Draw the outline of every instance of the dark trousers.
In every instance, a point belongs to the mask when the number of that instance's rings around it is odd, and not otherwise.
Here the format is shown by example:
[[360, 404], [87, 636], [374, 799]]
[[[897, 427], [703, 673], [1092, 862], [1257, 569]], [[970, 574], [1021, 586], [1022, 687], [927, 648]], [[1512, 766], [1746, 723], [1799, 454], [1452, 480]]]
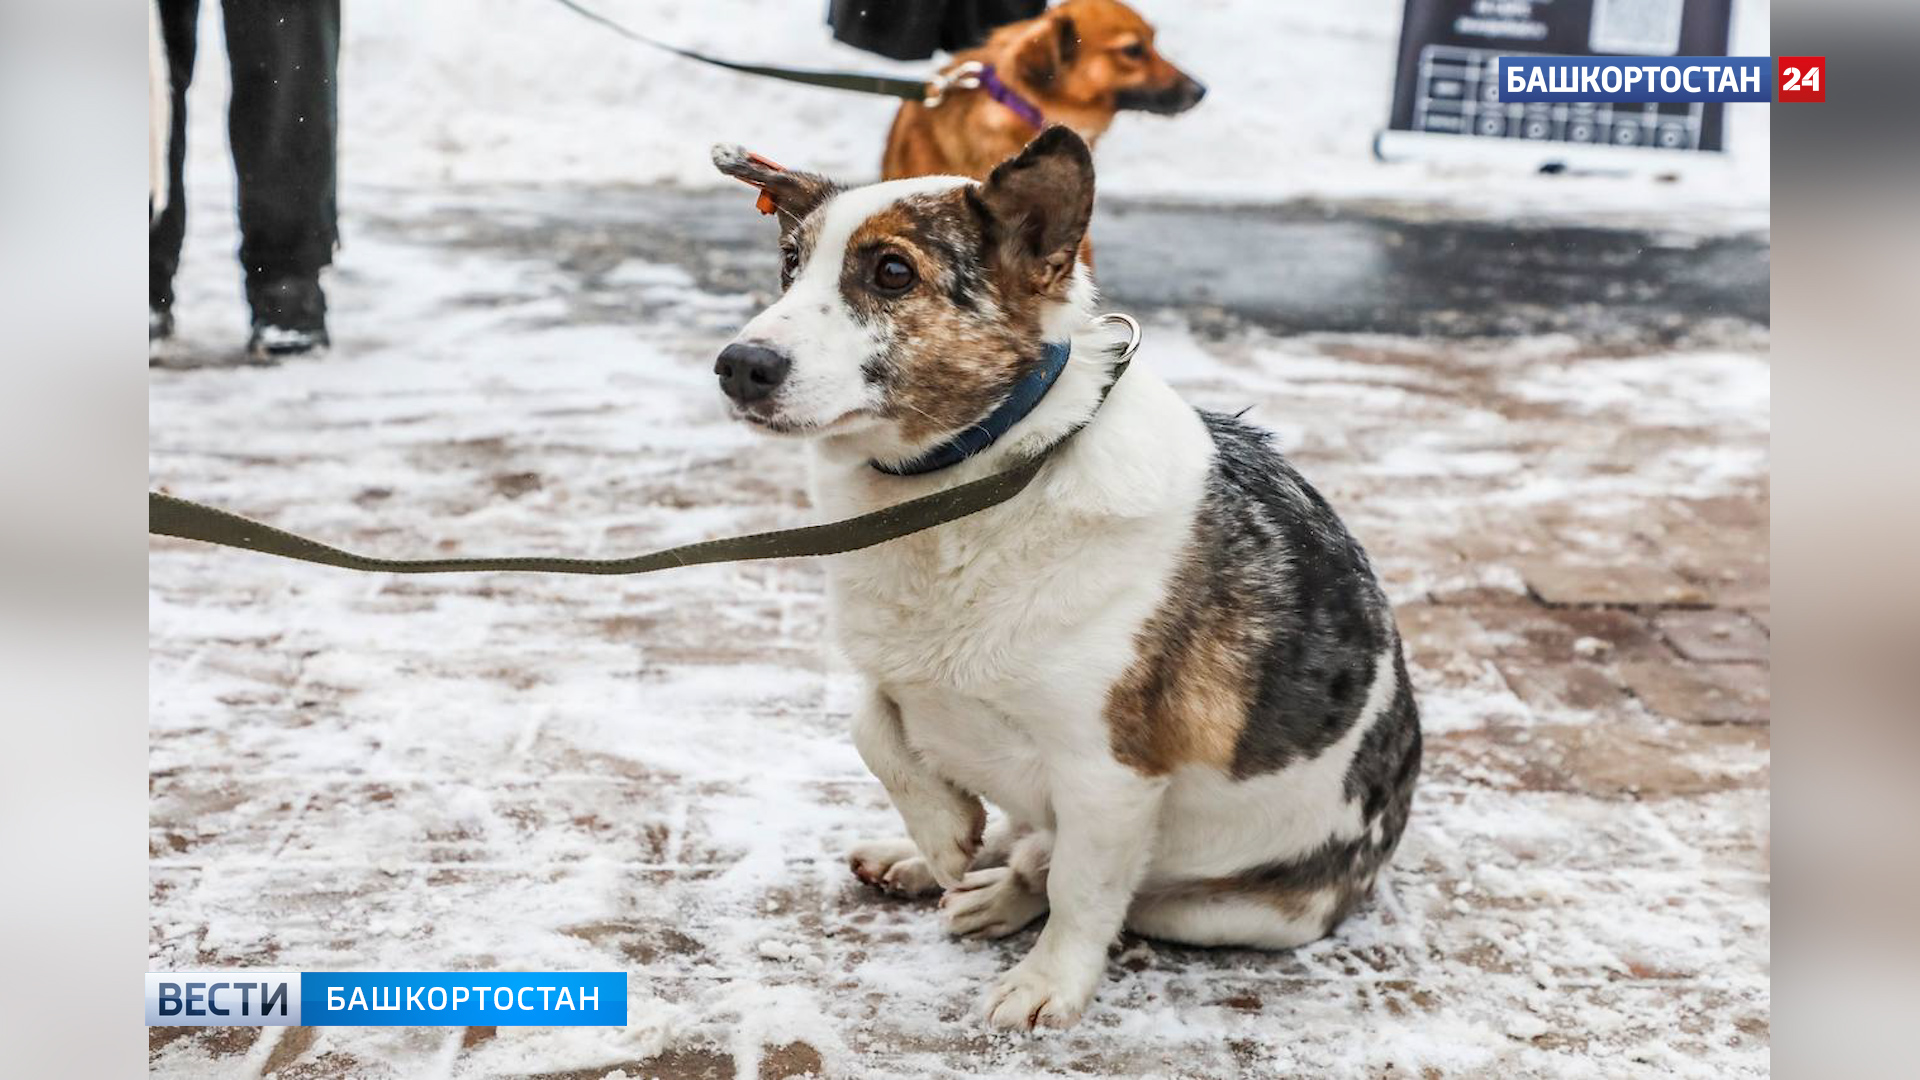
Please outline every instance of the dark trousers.
[[[340, 0], [223, 0], [223, 14], [232, 85], [228, 130], [237, 175], [240, 257], [250, 287], [289, 275], [312, 276], [329, 263], [337, 241], [336, 196], [337, 64], [340, 35]], [[186, 94], [194, 69], [199, 0], [160, 0], [162, 34], [169, 58], [173, 90], [169, 203], [150, 229], [150, 303], [157, 308], [169, 307], [185, 229], [184, 166], [186, 147]]]

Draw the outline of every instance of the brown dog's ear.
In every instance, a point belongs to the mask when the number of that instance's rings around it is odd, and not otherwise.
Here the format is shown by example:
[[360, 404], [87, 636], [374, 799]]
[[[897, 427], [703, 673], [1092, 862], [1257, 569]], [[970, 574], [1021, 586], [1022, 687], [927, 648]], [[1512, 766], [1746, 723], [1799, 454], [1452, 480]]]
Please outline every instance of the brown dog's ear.
[[712, 150], [712, 160], [719, 171], [761, 190], [760, 208], [766, 213], [780, 212], [782, 233], [787, 232], [841, 189], [837, 183], [818, 174], [785, 169], [737, 145], [717, 143]]
[[1084, 141], [1067, 126], [1049, 126], [1017, 155], [997, 166], [983, 184], [967, 193], [987, 225], [989, 240], [1001, 264], [1026, 277], [1039, 292], [1052, 293], [1069, 278], [1090, 219], [1094, 194], [1094, 174], [1090, 152]]
[[1060, 59], [1060, 65], [1063, 69], [1072, 66], [1077, 58], [1079, 47], [1079, 37], [1077, 27], [1072, 19], [1064, 15], [1056, 16], [1057, 29], [1056, 34]]
[[1078, 53], [1079, 40], [1077, 28], [1071, 18], [1063, 15], [1039, 18], [1034, 28], [1013, 51], [1013, 66], [1020, 78], [1030, 86], [1040, 89], [1050, 86], [1062, 70], [1072, 65]]

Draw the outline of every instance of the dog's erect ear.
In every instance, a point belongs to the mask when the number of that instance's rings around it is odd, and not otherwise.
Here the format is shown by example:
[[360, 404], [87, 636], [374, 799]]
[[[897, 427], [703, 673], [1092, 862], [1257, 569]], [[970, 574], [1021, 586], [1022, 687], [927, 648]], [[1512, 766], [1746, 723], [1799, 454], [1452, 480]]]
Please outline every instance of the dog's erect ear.
[[1090, 152], [1084, 140], [1066, 126], [1051, 126], [1029, 143], [1018, 155], [998, 165], [983, 184], [967, 193], [988, 225], [990, 239], [1002, 264], [1026, 275], [1038, 291], [1051, 292], [1069, 277], [1090, 219], [1094, 195], [1094, 174]]
[[1071, 18], [1062, 14], [1036, 19], [1036, 25], [1013, 51], [1013, 66], [1020, 78], [1034, 88], [1045, 89], [1051, 85], [1063, 69], [1072, 65], [1078, 53], [1079, 40], [1077, 28]]
[[762, 209], [773, 208], [779, 212], [782, 233], [791, 229], [840, 189], [837, 183], [817, 174], [785, 169], [736, 145], [716, 144], [712, 151], [712, 160], [720, 172], [760, 189], [762, 193]]

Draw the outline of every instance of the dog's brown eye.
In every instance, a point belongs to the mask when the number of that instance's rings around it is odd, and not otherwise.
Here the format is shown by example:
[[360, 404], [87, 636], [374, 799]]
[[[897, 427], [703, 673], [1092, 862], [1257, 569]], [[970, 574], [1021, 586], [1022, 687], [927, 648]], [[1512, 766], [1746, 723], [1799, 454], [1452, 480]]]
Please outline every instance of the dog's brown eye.
[[783, 248], [782, 253], [781, 282], [783, 288], [789, 287], [800, 266], [800, 256], [797, 248]]
[[890, 253], [881, 256], [875, 265], [873, 280], [875, 286], [883, 292], [900, 293], [911, 287], [916, 281], [916, 274], [912, 265], [902, 256]]

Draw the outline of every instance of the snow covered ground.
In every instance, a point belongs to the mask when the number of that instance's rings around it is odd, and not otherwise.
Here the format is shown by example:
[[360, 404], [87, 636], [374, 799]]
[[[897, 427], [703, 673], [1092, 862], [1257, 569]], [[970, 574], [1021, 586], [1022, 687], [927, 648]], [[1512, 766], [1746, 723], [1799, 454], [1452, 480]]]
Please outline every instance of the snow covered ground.
[[[150, 560], [151, 968], [621, 970], [631, 973], [628, 1029], [153, 1029], [154, 1076], [431, 1077], [1029, 1076], [1041, 1071], [1150, 1076], [1765, 1076], [1769, 1068], [1768, 360], [1765, 328], [1705, 321], [1666, 329], [1655, 344], [1560, 335], [1452, 340], [1273, 332], [1154, 310], [1143, 356], [1202, 406], [1254, 410], [1365, 541], [1395, 598], [1429, 733], [1429, 760], [1408, 835], [1377, 897], [1332, 939], [1281, 955], [1124, 943], [1083, 1026], [1040, 1038], [988, 1034], [973, 1013], [980, 992], [1030, 944], [951, 941], [927, 906], [873, 896], [845, 871], [846, 848], [899, 827], [844, 734], [851, 679], [826, 642], [818, 567], [804, 562], [712, 567], [620, 580], [498, 575], [389, 579], [157, 541]], [[622, 46], [537, 0], [350, 6], [345, 113], [347, 247], [330, 281], [337, 349], [328, 359], [260, 369], [236, 362], [242, 328], [215, 76], [196, 91], [191, 237], [179, 284], [182, 339], [150, 379], [152, 483], [364, 551], [615, 554], [809, 520], [798, 459], [723, 421], [709, 362], [772, 279], [771, 251], [718, 245], [662, 254], [683, 223], [606, 215], [628, 180], [707, 184], [704, 145], [725, 136], [794, 160], [871, 172], [884, 105], [752, 88]], [[1395, 2], [1319, 7], [1232, 2], [1154, 5], [1168, 48], [1217, 87], [1203, 111], [1172, 122], [1132, 117], [1101, 150], [1103, 190], [1272, 196], [1306, 191], [1470, 200], [1469, 180], [1380, 171], [1363, 154], [1384, 107]], [[1280, 78], [1236, 26], [1254, 9], [1277, 12], [1304, 54], [1365, 56], [1381, 72], [1377, 102], [1331, 103], [1367, 128], [1310, 122], [1258, 95]], [[759, 8], [601, 1], [623, 16], [657, 8], [662, 35], [757, 56], [868, 64], [820, 45], [816, 3]], [[1225, 147], [1246, 122], [1285, 167], [1254, 173]], [[1662, 207], [1666, 188], [1641, 185], [1587, 203]], [[1732, 219], [1764, 209], [1764, 168], [1757, 193], [1712, 195]], [[739, 199], [742, 234], [766, 228]]]

